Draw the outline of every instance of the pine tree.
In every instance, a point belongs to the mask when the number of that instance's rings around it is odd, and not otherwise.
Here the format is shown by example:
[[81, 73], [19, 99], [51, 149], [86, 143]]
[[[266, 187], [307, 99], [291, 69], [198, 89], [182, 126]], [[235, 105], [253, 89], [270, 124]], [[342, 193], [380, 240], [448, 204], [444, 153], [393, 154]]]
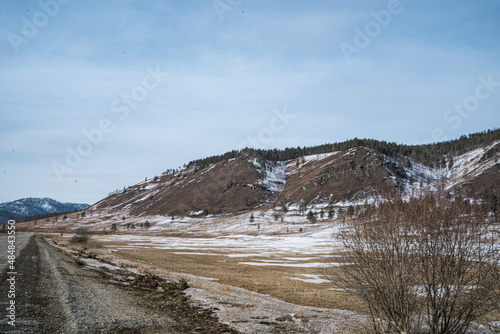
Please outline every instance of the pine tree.
[[307, 215], [307, 219], [311, 222], [309, 223], [315, 223], [317, 222], [317, 218], [315, 214], [310, 210]]
[[347, 213], [348, 216], [353, 216], [354, 214], [354, 208], [351, 204], [348, 208]]
[[344, 212], [343, 213], [343, 209], [341, 208], [339, 208], [338, 211], [338, 217], [342, 217]]

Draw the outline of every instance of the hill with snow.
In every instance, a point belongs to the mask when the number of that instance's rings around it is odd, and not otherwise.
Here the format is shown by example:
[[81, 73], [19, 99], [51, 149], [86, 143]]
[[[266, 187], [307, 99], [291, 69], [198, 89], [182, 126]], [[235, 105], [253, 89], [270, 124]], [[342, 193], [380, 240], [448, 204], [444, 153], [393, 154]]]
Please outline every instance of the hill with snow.
[[410, 157], [389, 156], [368, 148], [360, 146], [341, 151], [309, 155], [283, 161], [272, 161], [243, 154], [237, 157], [201, 166], [194, 166], [145, 181], [117, 192], [93, 205], [92, 209], [120, 212], [125, 216], [196, 216], [236, 214], [257, 209], [278, 207], [297, 210], [315, 209], [364, 204], [377, 197], [395, 191], [404, 195], [426, 190], [435, 191], [439, 189], [452, 192], [459, 191], [472, 198], [480, 198], [485, 195], [500, 195], [500, 140], [489, 144], [458, 154], [444, 156], [442, 165], [430, 167], [414, 160]]

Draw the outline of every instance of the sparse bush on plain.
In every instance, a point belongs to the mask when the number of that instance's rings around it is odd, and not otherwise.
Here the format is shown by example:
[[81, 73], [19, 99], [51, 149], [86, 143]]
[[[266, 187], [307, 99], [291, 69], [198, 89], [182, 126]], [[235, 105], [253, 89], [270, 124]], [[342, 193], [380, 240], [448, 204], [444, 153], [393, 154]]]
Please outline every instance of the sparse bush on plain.
[[474, 205], [460, 197], [429, 194], [418, 198], [412, 198], [406, 201], [396, 198], [369, 208], [361, 213], [358, 220], [346, 220], [343, 231], [337, 237], [347, 251], [347, 264], [330, 272], [332, 281], [353, 293], [367, 305], [375, 333], [420, 333], [424, 323], [431, 334], [465, 333], [472, 323], [478, 320], [498, 305], [498, 266], [500, 262], [499, 251], [496, 247], [497, 236], [491, 232], [489, 217], [479, 205]]
[[181, 278], [180, 280], [173, 283], [174, 286], [180, 290], [183, 291], [189, 288], [189, 284], [187, 280], [185, 278]]
[[91, 236], [89, 231], [86, 229], [82, 227], [83, 228], [78, 228], [73, 236], [70, 240], [70, 243], [79, 243], [83, 244], [87, 243], [90, 239]]

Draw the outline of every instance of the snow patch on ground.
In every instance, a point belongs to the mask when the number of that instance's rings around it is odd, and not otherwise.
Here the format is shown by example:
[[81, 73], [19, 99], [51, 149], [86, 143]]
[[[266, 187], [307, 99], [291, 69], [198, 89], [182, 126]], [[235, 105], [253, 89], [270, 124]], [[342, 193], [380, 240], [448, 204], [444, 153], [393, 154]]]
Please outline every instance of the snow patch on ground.
[[311, 268], [327, 268], [332, 266], [332, 264], [326, 263], [303, 263], [299, 264], [295, 263], [284, 263], [276, 262], [272, 263], [250, 262], [239, 262], [239, 264], [249, 265], [254, 266], [275, 266], [290, 267]]
[[215, 168], [216, 165], [214, 164], [212, 165], [208, 168], [204, 169], [200, 174], [201, 175], [203, 175], [208, 172], [214, 168]]
[[491, 321], [489, 324], [490, 326], [494, 328], [497, 327], [495, 328], [500, 328], [500, 321]]
[[[334, 151], [334, 152], [318, 154], [304, 156], [296, 159], [292, 159], [285, 162], [287, 167], [291, 169], [287, 173], [287, 175], [292, 175], [296, 173], [306, 165], [311, 162], [314, 162], [323, 160], [339, 153], [341, 152], [339, 151]], [[298, 166], [297, 164], [298, 161]]]
[[341, 152], [339, 151], [335, 151], [333, 152], [317, 154], [312, 155], [304, 156], [304, 160], [307, 162], [313, 161], [317, 161], [325, 159], [329, 157], [337, 154]]
[[87, 266], [97, 268], [105, 268], [111, 270], [118, 270], [122, 269], [118, 266], [105, 263], [104, 263], [95, 259], [87, 258], [80, 258], [80, 261], [83, 261]]
[[191, 211], [187, 214], [190, 216], [199, 216], [203, 215], [204, 211], [205, 210], [202, 210], [198, 211]]
[[136, 200], [134, 203], [138, 203], [144, 201], [150, 197], [152, 195], [149, 193], [144, 196]]
[[303, 276], [301, 277], [288, 277], [289, 279], [296, 280], [308, 283], [317, 284], [327, 283], [331, 283], [331, 281], [326, 279], [321, 278], [321, 275], [309, 274], [297, 274], [294, 276]]
[[367, 197], [369, 198], [356, 200], [346, 201], [341, 201], [334, 204], [331, 206], [340, 207], [359, 206], [367, 204], [371, 204], [375, 203], [376, 199], [377, 198], [371, 197]]
[[[221, 236], [209, 238], [162, 237], [156, 236], [122, 235], [109, 235], [95, 236], [94, 238], [104, 243], [116, 241], [127, 242], [127, 246], [119, 247], [130, 249], [137, 247], [148, 247], [160, 249], [168, 249], [189, 252], [189, 251], [198, 252], [202, 249], [208, 251], [214, 251], [218, 254], [225, 255], [229, 257], [245, 257], [256, 256], [263, 257], [287, 255], [289, 257], [296, 257], [303, 261], [308, 261], [300, 256], [315, 255], [313, 256], [331, 254], [333, 250], [340, 247], [333, 238], [333, 234], [340, 228], [337, 226], [317, 226], [315, 230], [307, 233], [279, 235], [239, 235]], [[252, 254], [248, 253], [250, 249]]]

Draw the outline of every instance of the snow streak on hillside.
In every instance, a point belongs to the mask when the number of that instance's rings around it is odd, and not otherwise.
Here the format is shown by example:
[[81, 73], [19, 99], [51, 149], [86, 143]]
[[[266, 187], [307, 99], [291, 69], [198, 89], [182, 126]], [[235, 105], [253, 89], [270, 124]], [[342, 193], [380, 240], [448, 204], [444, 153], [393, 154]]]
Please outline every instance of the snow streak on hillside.
[[263, 187], [271, 191], [276, 192], [282, 192], [286, 183], [286, 173], [287, 165], [283, 162], [279, 162], [275, 163], [268, 161], [266, 161], [263, 167], [257, 160], [258, 159], [253, 159], [252, 163], [256, 166], [260, 173], [263, 174], [263, 179], [259, 182]]
[[[296, 173], [301, 169], [308, 164], [312, 162], [320, 161], [337, 154], [341, 152], [337, 151], [336, 151], [334, 152], [326, 153], [309, 155], [296, 159], [294, 159], [286, 161], [286, 167], [291, 169], [293, 170], [287, 171], [287, 175], [291, 175]], [[291, 167], [296, 167], [294, 168], [290, 168]], [[298, 166], [297, 164], [298, 161]]]
[[454, 161], [453, 167], [447, 171], [446, 176], [448, 180], [446, 187], [448, 189], [458, 184], [461, 184], [479, 175], [500, 162], [498, 155], [488, 159], [485, 159], [485, 155], [491, 150], [495, 150], [499, 144], [500, 146], [500, 140], [484, 148], [479, 148], [461, 155], [455, 158]]
[[[453, 187], [461, 185], [480, 175], [487, 170], [500, 162], [500, 156], [493, 151], [500, 145], [500, 140], [484, 148], [479, 148], [457, 156], [453, 157], [453, 164], [452, 168], [434, 168], [418, 163], [412, 161], [411, 168], [405, 167], [405, 171], [408, 176], [407, 185], [405, 191], [407, 193], [417, 193], [423, 190], [437, 191], [438, 186], [442, 186], [444, 190], [451, 190]], [[445, 163], [450, 164], [449, 158]], [[413, 181], [411, 184], [410, 179]]]

